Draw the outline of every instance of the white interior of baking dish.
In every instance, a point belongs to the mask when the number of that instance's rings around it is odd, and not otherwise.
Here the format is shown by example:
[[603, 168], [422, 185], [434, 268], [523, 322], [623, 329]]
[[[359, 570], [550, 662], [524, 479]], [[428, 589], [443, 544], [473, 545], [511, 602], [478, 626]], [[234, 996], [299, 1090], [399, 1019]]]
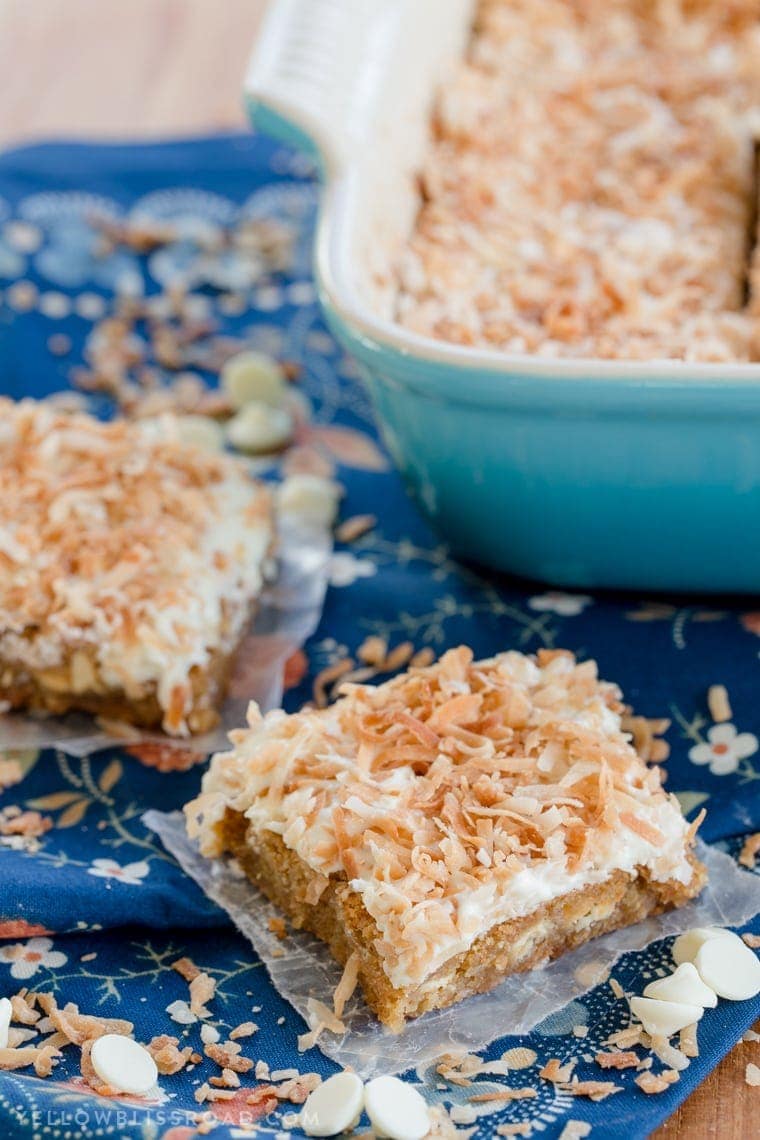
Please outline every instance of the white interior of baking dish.
[[317, 243], [317, 272], [331, 307], [353, 331], [401, 352], [469, 369], [550, 377], [717, 384], [760, 381], [760, 363], [723, 364], [673, 361], [623, 361], [548, 358], [458, 346], [413, 333], [393, 321], [392, 265], [411, 228], [419, 205], [416, 177], [429, 139], [429, 121], [435, 94], [468, 43], [476, 0], [272, 0], [252, 59], [246, 83], [246, 94], [310, 139], [321, 156], [326, 185]]

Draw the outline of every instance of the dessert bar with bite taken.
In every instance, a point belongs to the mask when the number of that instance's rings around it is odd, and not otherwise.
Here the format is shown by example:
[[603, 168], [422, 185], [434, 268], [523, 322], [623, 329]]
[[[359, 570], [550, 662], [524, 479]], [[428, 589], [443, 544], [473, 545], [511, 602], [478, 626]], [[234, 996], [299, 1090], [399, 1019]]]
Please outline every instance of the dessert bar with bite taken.
[[117, 421], [106, 424], [84, 414], [64, 414], [45, 402], [0, 400], [0, 703], [4, 709], [29, 709], [58, 714], [77, 709], [180, 736], [214, 727], [234, 655], [254, 612], [273, 535], [270, 493], [250, 476], [241, 460], [180, 441], [177, 422], [169, 415], [151, 423]]
[[684, 903], [701, 891], [706, 873], [691, 851], [697, 825], [685, 822], [676, 799], [663, 791], [660, 770], [643, 762], [624, 729], [620, 689], [599, 679], [594, 661], [577, 662], [569, 652], [543, 650], [533, 657], [510, 651], [478, 662], [467, 647], [458, 647], [427, 668], [415, 668], [381, 685], [348, 685], [333, 706], [294, 713], [249, 711], [249, 728], [231, 733], [232, 750], [214, 756], [200, 796], [186, 807], [188, 830], [206, 856], [234, 855], [250, 878], [294, 923], [324, 940], [340, 963], [352, 958], [367, 1003], [390, 1029], [401, 1030], [405, 1020], [494, 987], [507, 975], [534, 967], [595, 936]]

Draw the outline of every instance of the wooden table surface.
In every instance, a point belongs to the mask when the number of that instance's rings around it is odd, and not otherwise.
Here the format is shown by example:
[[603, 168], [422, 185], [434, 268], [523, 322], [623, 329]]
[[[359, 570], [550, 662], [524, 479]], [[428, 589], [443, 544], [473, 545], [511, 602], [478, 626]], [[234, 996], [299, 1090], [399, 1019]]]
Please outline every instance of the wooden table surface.
[[[263, 0], [0, 0], [0, 74], [4, 86], [0, 100], [0, 145], [59, 136], [111, 137], [190, 134], [244, 126], [240, 91], [247, 60], [265, 4]], [[760, 1090], [747, 1087], [744, 1076], [747, 1061], [760, 1062], [760, 1044], [738, 1044], [710, 1077], [656, 1134], [657, 1140], [700, 1140], [710, 1138], [741, 1140], [759, 1134]]]

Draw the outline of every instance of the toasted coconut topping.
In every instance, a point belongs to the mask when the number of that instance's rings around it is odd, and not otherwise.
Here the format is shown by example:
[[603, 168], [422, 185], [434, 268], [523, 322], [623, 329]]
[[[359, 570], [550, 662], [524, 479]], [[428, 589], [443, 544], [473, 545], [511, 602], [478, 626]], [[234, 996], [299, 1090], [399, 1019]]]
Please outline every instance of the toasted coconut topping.
[[249, 843], [272, 831], [318, 875], [348, 880], [381, 932], [376, 944], [387, 975], [397, 987], [421, 980], [495, 924], [533, 912], [537, 905], [566, 892], [605, 880], [617, 869], [633, 876], [642, 867], [653, 881], [692, 883], [687, 825], [675, 800], [662, 791], [659, 770], [646, 767], [622, 730], [620, 694], [616, 686], [598, 680], [594, 661], [577, 663], [569, 653], [540, 653], [534, 659], [512, 651], [477, 663], [467, 647], [447, 652], [435, 665], [403, 674], [379, 686], [352, 686], [332, 707], [293, 714], [249, 712], [249, 729], [232, 733], [233, 751], [215, 756], [201, 796], [186, 808], [191, 834], [199, 836], [204, 854], [220, 854], [216, 824], [229, 807], [250, 820]]
[[758, 298], [742, 310], [747, 236], [752, 214], [752, 141], [760, 98], [760, 27], [756, 0], [733, 0], [729, 3], [642, 3], [638, 0], [480, 0], [470, 50], [439, 95], [429, 155], [420, 176], [422, 203], [414, 231], [396, 266], [396, 318], [410, 330], [459, 344], [552, 356], [729, 361], [759, 359]]
[[102, 423], [86, 415], [60, 413], [48, 404], [1, 398], [0, 417], [0, 658], [14, 679], [7, 693], [11, 702], [22, 703], [23, 682], [32, 674], [52, 690], [75, 695], [123, 694], [134, 702], [154, 695], [164, 713], [164, 729], [177, 735], [188, 731], [187, 717], [193, 707], [193, 677], [210, 664], [213, 653], [230, 654], [239, 640], [253, 600], [260, 590], [262, 563], [271, 542], [269, 495], [249, 477], [239, 460], [180, 442], [175, 419], [167, 415], [157, 428], [124, 422]]

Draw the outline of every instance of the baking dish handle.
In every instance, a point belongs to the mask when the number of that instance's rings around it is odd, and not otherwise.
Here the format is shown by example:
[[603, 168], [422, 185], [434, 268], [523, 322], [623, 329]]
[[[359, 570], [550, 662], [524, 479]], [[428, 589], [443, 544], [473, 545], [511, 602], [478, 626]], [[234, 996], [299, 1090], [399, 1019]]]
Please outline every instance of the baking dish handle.
[[257, 128], [313, 155], [326, 178], [333, 175], [359, 136], [359, 123], [367, 119], [370, 84], [364, 81], [373, 65], [373, 56], [388, 42], [382, 28], [393, 5], [386, 0], [270, 0], [246, 77], [245, 96], [252, 122]]

